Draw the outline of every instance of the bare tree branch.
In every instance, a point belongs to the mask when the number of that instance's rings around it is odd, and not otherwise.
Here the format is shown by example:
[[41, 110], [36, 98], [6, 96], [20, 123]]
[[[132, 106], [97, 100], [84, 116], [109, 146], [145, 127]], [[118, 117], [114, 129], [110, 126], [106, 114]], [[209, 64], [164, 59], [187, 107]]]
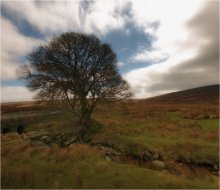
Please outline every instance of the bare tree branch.
[[38, 91], [37, 98], [44, 100], [55, 100], [63, 104], [66, 108], [77, 116], [85, 127], [89, 127], [90, 116], [98, 103], [108, 100], [111, 101], [118, 101], [130, 97], [132, 94], [128, 84], [120, 75], [116, 66], [117, 60], [116, 54], [112, 50], [109, 44], [104, 44], [100, 42], [100, 40], [93, 35], [89, 35], [74, 33], [66, 33], [58, 37], [55, 37], [46, 44], [42, 45], [28, 56], [29, 61], [29, 65], [22, 65], [19, 71], [19, 78], [25, 80], [30, 89]]

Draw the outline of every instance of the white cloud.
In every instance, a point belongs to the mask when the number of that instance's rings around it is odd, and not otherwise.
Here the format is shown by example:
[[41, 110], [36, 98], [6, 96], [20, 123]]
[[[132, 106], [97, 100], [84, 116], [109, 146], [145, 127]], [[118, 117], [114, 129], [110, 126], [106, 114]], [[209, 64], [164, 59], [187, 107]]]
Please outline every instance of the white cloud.
[[1, 64], [1, 79], [4, 80], [16, 79], [16, 71], [18, 68], [18, 64], [11, 63], [7, 61], [2, 59]]
[[160, 0], [149, 1], [141, 0], [136, 0], [132, 1], [133, 15], [133, 22], [140, 28], [147, 33], [153, 36], [155, 40], [152, 45], [152, 49], [151, 51], [144, 49], [141, 51], [135, 52], [137, 53], [130, 58], [134, 61], [150, 61], [154, 62], [152, 58], [155, 58], [155, 62], [161, 61], [168, 57], [169, 57], [169, 60], [174, 59], [167, 64], [178, 64], [178, 62], [184, 58], [188, 59], [192, 54], [196, 54], [197, 50], [197, 46], [193, 43], [185, 49], [181, 49], [181, 54], [180, 49], [187, 40], [188, 42], [189, 34], [189, 30], [186, 25], [186, 22], [195, 15], [196, 12], [201, 8], [205, 1], [200, 0], [196, 0], [192, 1], [188, 0], [178, 0], [180, 1], [172, 0], [166, 0], [168, 1]]
[[100, 1], [102, 0], [94, 1], [73, 1], [67, 0], [65, 1], [35, 1], [3, 2], [2, 5], [6, 10], [11, 11], [20, 19], [27, 21], [29, 24], [42, 33], [47, 33], [47, 34], [64, 32], [69, 31], [79, 31], [87, 33], [92, 33], [105, 34], [111, 30], [116, 29], [122, 28], [125, 22], [125, 18], [121, 16], [121, 12], [126, 5], [128, 1]]
[[18, 1], [6, 1], [8, 2], [3, 2], [2, 5], [5, 9], [12, 12], [16, 15], [18, 19], [22, 19], [26, 21], [31, 25], [41, 32], [67, 31], [65, 30], [69, 29], [70, 24], [71, 25], [77, 28], [79, 27], [79, 18], [78, 20], [79, 11], [78, 7], [79, 1], [74, 1], [74, 3], [67, 3], [72, 1]]
[[[130, 29], [123, 31], [126, 22], [152, 36], [154, 40], [150, 51], [144, 48], [135, 52], [130, 58], [133, 62], [144, 62], [159, 63], [144, 68], [131, 71], [124, 76], [131, 85], [135, 92], [137, 98], [141, 98], [183, 88], [187, 88], [195, 85], [212, 83], [216, 81], [218, 70], [216, 64], [216, 50], [218, 50], [218, 38], [212, 33], [217, 31], [216, 27], [220, 24], [212, 19], [207, 20], [213, 11], [209, 12], [202, 19], [198, 19], [189, 25], [188, 22], [194, 18], [206, 1], [200, 0], [166, 0], [143, 0], [103, 1], [99, 0], [95, 1], [36, 1], [2, 2], [2, 6], [5, 10], [14, 14], [18, 22], [25, 21], [46, 36], [68, 31], [76, 31], [98, 35], [104, 35], [115, 29], [120, 29], [124, 34], [129, 36], [131, 31]], [[27, 54], [34, 47], [39, 45], [40, 40], [24, 36], [17, 29], [10, 21], [2, 17], [1, 31], [2, 48], [1, 63], [2, 67], [1, 71], [2, 75], [2, 79], [14, 79], [16, 67], [20, 64], [21, 60], [20, 58]], [[119, 61], [118, 66], [122, 66], [125, 64]], [[128, 8], [129, 14], [125, 13]], [[215, 56], [215, 60], [211, 59]]]
[[8, 87], [1, 87], [1, 102], [10, 102], [25, 101], [32, 100], [32, 98], [34, 94], [33, 92], [29, 91], [26, 87], [10, 86]]
[[[94, 1], [90, 8], [90, 12], [86, 13], [85, 28], [86, 31], [96, 31], [100, 33], [105, 34], [114, 29], [119, 29], [123, 27], [125, 23], [125, 18], [121, 16], [120, 11], [126, 5], [126, 1], [103, 1], [97, 0], [99, 1]], [[118, 11], [115, 10], [117, 9]]]
[[120, 67], [124, 66], [124, 63], [120, 61], [118, 61], [117, 64], [118, 67]]
[[133, 97], [137, 98], [141, 98], [148, 97], [156, 95], [158, 95], [162, 92], [156, 92], [148, 91], [148, 89], [146, 89], [155, 83], [157, 83], [162, 82], [160, 78], [160, 76], [167, 73], [169, 69], [164, 65], [159, 64], [155, 64], [145, 68], [136, 69], [124, 75], [124, 77], [129, 83], [133, 91], [135, 96]]
[[1, 18], [1, 79], [16, 79], [16, 70], [19, 65], [21, 61], [21, 58], [25, 56], [35, 47], [39, 45], [42, 41], [34, 38], [28, 37], [25, 36], [18, 32], [17, 28], [8, 20], [2, 17]]
[[160, 26], [154, 35], [157, 40], [153, 44], [152, 49], [161, 49], [161, 52], [149, 51], [145, 50], [139, 51], [132, 57], [133, 61], [145, 61], [156, 60], [161, 57], [163, 57], [163, 52], [169, 56], [169, 59], [158, 64], [149, 66], [141, 69], [136, 69], [127, 73], [124, 77], [130, 84], [134, 91], [136, 98], [143, 98], [177, 90], [218, 83], [219, 70], [218, 65], [219, 60], [218, 55], [219, 45], [218, 28], [219, 24], [218, 19], [218, 1], [212, 1], [208, 2], [200, 1], [172, 1], [172, 3], [157, 1], [140, 1], [133, 1], [134, 13], [134, 17], [139, 25], [144, 28], [148, 28], [146, 24], [157, 20], [160, 22]]
[[139, 52], [138, 52], [129, 59], [133, 62], [145, 62], [149, 64], [150, 62], [150, 64], [157, 63], [161, 62], [167, 59], [168, 59], [168, 54], [167, 54], [160, 50], [154, 49], [156, 50], [149, 50], [151, 51], [146, 50], [142, 50]]

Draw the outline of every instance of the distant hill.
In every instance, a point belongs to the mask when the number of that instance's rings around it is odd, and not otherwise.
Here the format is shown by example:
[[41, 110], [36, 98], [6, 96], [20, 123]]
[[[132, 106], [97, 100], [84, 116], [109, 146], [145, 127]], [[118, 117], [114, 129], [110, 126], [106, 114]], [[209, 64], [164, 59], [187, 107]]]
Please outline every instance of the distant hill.
[[206, 103], [218, 103], [219, 101], [219, 84], [215, 84], [217, 85], [212, 85], [200, 87], [195, 88], [181, 91], [175, 92], [170, 93], [145, 99], [145, 101], [150, 102], [154, 102], [163, 103], [161, 102], [168, 103], [195, 103], [193, 102], [199, 103], [197, 102]]

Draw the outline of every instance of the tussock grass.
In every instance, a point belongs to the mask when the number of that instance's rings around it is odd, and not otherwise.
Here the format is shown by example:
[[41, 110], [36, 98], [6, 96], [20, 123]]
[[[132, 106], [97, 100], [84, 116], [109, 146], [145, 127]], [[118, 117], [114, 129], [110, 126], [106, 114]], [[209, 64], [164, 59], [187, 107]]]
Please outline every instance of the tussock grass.
[[[219, 144], [218, 127], [219, 119], [211, 117], [198, 119], [197, 116], [202, 115], [218, 115], [218, 109], [216, 105], [192, 105], [184, 104], [178, 105], [170, 104], [149, 104], [141, 102], [127, 102], [114, 106], [104, 105], [100, 105], [92, 116], [102, 128], [94, 132], [92, 138], [92, 143], [108, 145], [125, 153], [140, 157], [144, 151], [158, 152], [169, 170], [174, 172], [173, 174], [154, 169], [147, 166], [138, 167], [137, 164], [124, 164], [105, 160], [105, 156], [96, 149], [84, 144], [75, 143], [66, 148], [61, 148], [55, 144], [49, 147], [30, 145], [28, 141], [24, 141], [17, 133], [11, 133], [1, 136], [2, 144], [2, 188], [48, 188], [52, 189], [71, 188], [103, 188], [158, 188], [169, 189], [173, 188], [208, 189], [218, 188], [218, 177], [212, 175], [203, 168], [204, 172], [193, 173], [190, 170], [178, 165], [176, 161], [192, 164], [196, 165], [197, 169], [205, 163], [209, 165], [218, 165], [219, 161], [218, 152]], [[66, 133], [77, 131], [77, 124], [76, 119], [69, 113], [61, 112], [56, 114], [33, 117], [26, 131], [42, 129], [48, 131], [49, 134]], [[7, 116], [10, 122], [10, 112]], [[182, 175], [185, 171], [188, 175]], [[15, 112], [11, 117], [15, 117]], [[175, 175], [175, 171], [180, 173]], [[22, 112], [19, 116], [22, 118]], [[25, 113], [25, 117], [29, 114]]]
[[[12, 136], [4, 137], [2, 142], [4, 146], [11, 138], [15, 140], [14, 143], [19, 144], [19, 148], [22, 147], [23, 152], [9, 151], [6, 155], [4, 147], [2, 150], [4, 156], [2, 162], [2, 188], [218, 188], [218, 181], [217, 177], [212, 177], [208, 179], [204, 178], [194, 178], [190, 179], [163, 173], [145, 168], [139, 168], [133, 165], [115, 163], [113, 162], [104, 160], [101, 154], [95, 149], [87, 145], [81, 144], [76, 144], [72, 145], [68, 148], [61, 148], [55, 145], [49, 148], [37, 147], [38, 146], [26, 147], [26, 143], [20, 138], [15, 135]], [[36, 154], [30, 154], [30, 148], [39, 153]], [[20, 162], [9, 158], [12, 156], [9, 152], [13, 152], [13, 156]], [[19, 149], [15, 146], [5, 145], [10, 146], [10, 150]]]

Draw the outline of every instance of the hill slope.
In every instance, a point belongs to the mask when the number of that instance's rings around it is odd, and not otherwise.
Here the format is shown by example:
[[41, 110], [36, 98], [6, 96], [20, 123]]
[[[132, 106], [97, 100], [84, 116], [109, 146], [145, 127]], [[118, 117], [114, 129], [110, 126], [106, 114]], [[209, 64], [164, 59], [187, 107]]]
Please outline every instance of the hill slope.
[[197, 102], [206, 103], [218, 103], [219, 101], [219, 84], [215, 84], [217, 85], [212, 85], [195, 88], [181, 91], [170, 93], [154, 97], [146, 99], [144, 100], [150, 102], [155, 102], [174, 103], [193, 103]]

